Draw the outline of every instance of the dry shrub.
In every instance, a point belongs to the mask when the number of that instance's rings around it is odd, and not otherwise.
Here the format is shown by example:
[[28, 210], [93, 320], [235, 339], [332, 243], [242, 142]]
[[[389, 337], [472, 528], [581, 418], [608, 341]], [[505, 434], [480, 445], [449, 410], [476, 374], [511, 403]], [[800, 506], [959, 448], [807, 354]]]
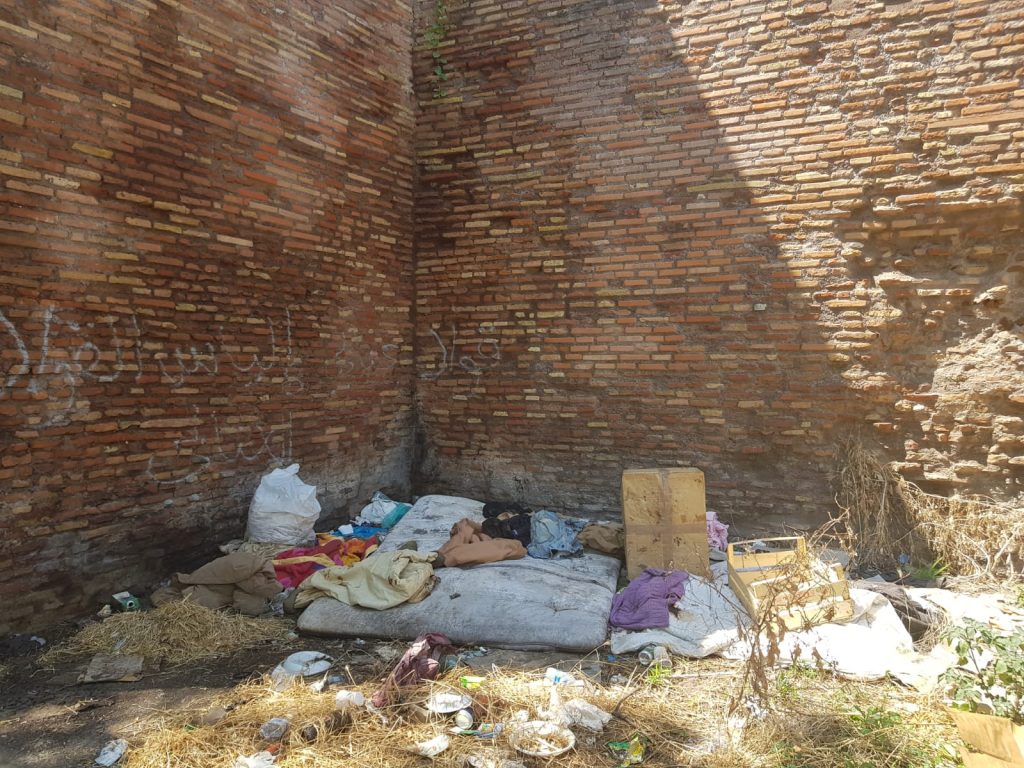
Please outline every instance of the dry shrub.
[[[790, 631], [809, 628], [814, 625], [842, 619], [837, 610], [844, 590], [836, 590], [834, 599], [818, 602], [820, 588], [833, 582], [833, 575], [845, 577], [845, 572], [840, 569], [834, 575], [819, 556], [828, 549], [837, 548], [849, 550], [851, 546], [846, 516], [839, 516], [805, 536], [806, 548], [794, 550], [791, 560], [773, 566], [764, 572], [762, 578], [771, 579], [760, 602], [760, 610], [749, 616], [749, 625], [740, 625], [741, 637], [749, 643], [750, 653], [743, 666], [743, 672], [730, 708], [732, 714], [749, 701], [757, 702], [759, 706], [769, 706], [773, 675], [781, 656], [780, 649], [783, 638]], [[805, 610], [796, 612], [791, 619], [791, 630], [779, 615], [795, 606], [804, 606]], [[818, 666], [819, 659], [802, 660]], [[728, 601], [728, 596], [723, 590], [722, 597]]]
[[837, 503], [845, 515], [857, 549], [857, 561], [859, 565], [884, 571], [893, 570], [899, 565], [901, 555], [905, 553], [921, 554], [922, 545], [914, 536], [915, 524], [913, 513], [900, 489], [903, 480], [887, 465], [882, 462], [858, 440], [850, 439], [842, 448], [838, 485]]
[[185, 664], [202, 659], [229, 653], [258, 645], [269, 640], [283, 639], [290, 630], [288, 623], [283, 620], [252, 618], [230, 613], [215, 611], [186, 600], [166, 603], [150, 611], [117, 613], [98, 623], [88, 625], [61, 645], [46, 652], [40, 659], [43, 664], [50, 664], [72, 657], [97, 654], [139, 655], [150, 661], [164, 660], [173, 664]]
[[905, 504], [913, 513], [918, 534], [927, 544], [929, 550], [947, 569], [948, 574], [957, 578], [961, 587], [969, 584], [990, 585], [1010, 582], [1020, 579], [1024, 558], [1024, 510], [977, 496], [960, 496], [942, 497], [927, 493], [908, 481], [901, 481], [899, 488]]
[[907, 554], [916, 562], [935, 562], [945, 568], [948, 575], [959, 578], [962, 583], [993, 586], [1020, 578], [1024, 553], [1024, 510], [979, 496], [939, 496], [927, 493], [903, 478], [855, 438], [843, 445], [841, 468], [839, 472], [837, 502], [848, 518], [850, 529], [856, 544], [858, 564], [886, 571], [896, 571], [900, 565], [900, 555]]

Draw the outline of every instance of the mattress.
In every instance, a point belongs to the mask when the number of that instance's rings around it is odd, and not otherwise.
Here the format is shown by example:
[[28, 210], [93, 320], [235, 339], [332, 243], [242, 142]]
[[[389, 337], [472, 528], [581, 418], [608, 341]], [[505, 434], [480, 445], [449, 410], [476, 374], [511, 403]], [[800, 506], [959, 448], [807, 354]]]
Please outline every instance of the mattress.
[[[326, 636], [410, 639], [427, 632], [445, 633], [454, 643], [523, 650], [589, 651], [606, 642], [608, 618], [621, 564], [618, 559], [598, 553], [587, 552], [575, 557], [544, 560], [532, 558], [456, 568], [437, 569], [438, 584], [424, 601], [380, 611], [350, 606], [332, 598], [320, 598], [308, 606], [297, 621], [301, 632]], [[412, 540], [420, 552], [435, 551], [448, 540], [451, 527], [463, 517], [482, 521], [482, 502], [459, 497], [435, 495], [421, 497], [389, 534], [379, 551], [391, 551]]]

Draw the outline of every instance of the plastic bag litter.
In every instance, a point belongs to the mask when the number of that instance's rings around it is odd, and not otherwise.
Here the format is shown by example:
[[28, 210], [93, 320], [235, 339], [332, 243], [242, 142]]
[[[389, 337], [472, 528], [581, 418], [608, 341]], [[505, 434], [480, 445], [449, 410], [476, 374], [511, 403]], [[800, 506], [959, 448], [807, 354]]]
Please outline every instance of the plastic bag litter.
[[268, 542], [298, 546], [308, 546], [315, 542], [314, 526], [322, 509], [316, 498], [316, 486], [306, 484], [298, 476], [300, 464], [293, 464], [283, 469], [276, 469], [262, 477], [251, 502], [245, 539], [256, 542]]
[[411, 505], [406, 503], [394, 501], [380, 491], [376, 491], [373, 495], [369, 504], [362, 509], [357, 521], [364, 525], [377, 526], [385, 528], [391, 528], [411, 509]]
[[611, 719], [613, 715], [582, 699], [573, 699], [564, 703], [561, 708], [560, 717], [563, 724], [570, 726], [578, 726], [594, 732], [601, 732]]
[[275, 756], [269, 752], [265, 751], [261, 751], [250, 756], [238, 756], [233, 764], [233, 768], [270, 768], [275, 765]]
[[505, 758], [480, 755], [470, 755], [465, 757], [463, 764], [463, 768], [525, 768], [523, 763]]
[[450, 738], [443, 734], [427, 741], [416, 743], [416, 753], [422, 756], [430, 758], [436, 757], [446, 750], [450, 744]]
[[128, 747], [127, 741], [123, 739], [118, 739], [109, 742], [104, 746], [95, 759], [96, 764], [108, 768], [118, 762], [124, 754]]
[[288, 717], [276, 717], [269, 720], [262, 725], [259, 730], [260, 735], [264, 740], [273, 742], [282, 739], [289, 729], [290, 723]]

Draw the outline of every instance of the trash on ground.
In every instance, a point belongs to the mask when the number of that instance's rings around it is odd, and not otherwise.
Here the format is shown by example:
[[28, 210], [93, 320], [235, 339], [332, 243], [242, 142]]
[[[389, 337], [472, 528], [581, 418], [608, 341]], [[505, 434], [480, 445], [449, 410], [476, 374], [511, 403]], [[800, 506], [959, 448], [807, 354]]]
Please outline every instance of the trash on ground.
[[212, 707], [197, 717], [193, 719], [193, 725], [202, 726], [208, 727], [213, 726], [220, 722], [227, 716], [230, 709], [224, 706], [217, 705]]
[[117, 739], [109, 742], [101, 749], [95, 760], [95, 764], [108, 768], [118, 762], [125, 753], [128, 747], [127, 741], [123, 739]]
[[233, 768], [270, 768], [275, 765], [275, 756], [271, 753], [267, 751], [262, 751], [249, 756], [238, 756], [233, 764]]
[[316, 487], [302, 482], [298, 475], [300, 464], [293, 464], [285, 468], [276, 469], [263, 476], [250, 504], [245, 539], [257, 542], [277, 543], [293, 546], [309, 546], [315, 542], [314, 527], [322, 509], [316, 498]]
[[581, 727], [594, 732], [600, 732], [605, 728], [612, 718], [611, 714], [596, 706], [582, 699], [572, 699], [563, 703], [557, 714], [559, 722], [563, 725]]
[[72, 713], [76, 714], [93, 709], [112, 706], [115, 703], [113, 698], [105, 698], [101, 699], [93, 698], [78, 701], [67, 707]]
[[464, 758], [463, 764], [463, 768], [525, 768], [524, 763], [505, 758], [480, 755], [469, 755]]
[[647, 667], [656, 666], [663, 669], [672, 669], [672, 660], [666, 648], [661, 645], [651, 645], [639, 651], [638, 656], [640, 663]]
[[277, 580], [272, 560], [262, 555], [239, 551], [217, 558], [189, 574], [177, 573], [169, 586], [156, 590], [151, 598], [156, 606], [177, 600], [185, 599], [211, 609], [231, 608], [249, 616], [258, 616], [266, 611], [271, 600], [281, 593], [283, 587]]
[[486, 677], [478, 676], [467, 675], [459, 677], [459, 683], [462, 688], [469, 689], [478, 689], [486, 681]]
[[79, 683], [120, 682], [134, 682], [143, 678], [142, 672], [144, 660], [142, 656], [132, 655], [119, 655], [97, 654], [91, 660], [86, 670], [79, 679]]
[[583, 685], [583, 682], [570, 673], [552, 667], [548, 667], [545, 672], [545, 680], [547, 684], [554, 685], [563, 685], [569, 687], [578, 687]]
[[428, 633], [418, 637], [406, 651], [384, 682], [383, 686], [374, 693], [371, 699], [373, 705], [378, 708], [385, 706], [395, 694], [398, 688], [418, 683], [422, 681], [435, 679], [440, 671], [440, 659], [451, 650], [451, 642], [446, 636], [436, 633]]
[[481, 723], [477, 728], [461, 728], [457, 726], [452, 728], [449, 732], [455, 735], [466, 736], [473, 736], [479, 738], [493, 738], [501, 734], [505, 726], [501, 723]]
[[112, 599], [117, 603], [117, 610], [124, 612], [140, 610], [141, 604], [138, 598], [127, 591], [123, 591], [112, 595]]
[[456, 692], [443, 690], [435, 690], [430, 694], [425, 707], [430, 711], [439, 714], [451, 714], [467, 708], [472, 705], [472, 700], [470, 696]]
[[441, 734], [432, 739], [425, 741], [416, 744], [416, 751], [419, 755], [430, 758], [436, 757], [445, 751], [450, 745], [450, 740], [447, 735]]
[[635, 734], [627, 741], [609, 742], [607, 745], [620, 761], [617, 768], [624, 768], [642, 763], [650, 746], [650, 741], [643, 734]]
[[341, 732], [350, 726], [353, 722], [351, 712], [347, 711], [337, 711], [333, 713], [323, 721], [322, 725], [312, 724], [304, 726], [300, 729], [300, 737], [307, 742], [313, 742], [324, 736]]
[[290, 724], [288, 717], [276, 717], [269, 720], [262, 725], [259, 730], [259, 734], [265, 741], [272, 742], [279, 741], [288, 731]]
[[335, 693], [335, 705], [338, 710], [344, 710], [352, 708], [356, 708], [364, 706], [366, 702], [366, 698], [360, 691], [340, 690]]
[[1024, 766], [1024, 725], [1016, 724], [1008, 718], [953, 709], [950, 713], [956, 725], [961, 738], [967, 745], [962, 751], [962, 758], [966, 768], [991, 768]]
[[572, 731], [558, 724], [546, 721], [529, 721], [510, 728], [507, 738], [510, 744], [518, 751], [529, 756], [545, 758], [559, 755], [569, 751], [575, 746], [576, 740]]
[[316, 676], [326, 673], [333, 665], [334, 661], [332, 657], [322, 653], [313, 651], [300, 651], [290, 655], [275, 667], [270, 676], [276, 690], [282, 690], [298, 679]]

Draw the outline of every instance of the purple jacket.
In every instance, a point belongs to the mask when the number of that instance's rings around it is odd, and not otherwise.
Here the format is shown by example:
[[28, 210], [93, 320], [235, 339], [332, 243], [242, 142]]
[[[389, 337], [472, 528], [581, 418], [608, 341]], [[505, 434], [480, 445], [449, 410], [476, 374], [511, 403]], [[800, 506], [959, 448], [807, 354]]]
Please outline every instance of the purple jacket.
[[614, 627], [632, 630], [667, 627], [669, 623], [669, 609], [683, 596], [689, 575], [683, 571], [665, 571], [654, 568], [648, 568], [631, 582], [627, 587], [613, 598], [609, 622]]

